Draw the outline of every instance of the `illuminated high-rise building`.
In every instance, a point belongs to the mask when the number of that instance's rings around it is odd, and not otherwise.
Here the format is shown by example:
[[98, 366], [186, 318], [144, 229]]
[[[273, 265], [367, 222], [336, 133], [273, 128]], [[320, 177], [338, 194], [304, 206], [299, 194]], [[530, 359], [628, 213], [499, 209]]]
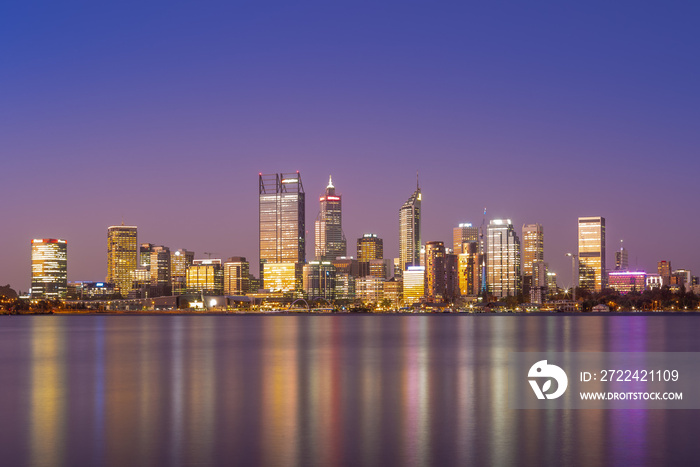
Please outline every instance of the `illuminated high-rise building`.
[[477, 242], [463, 243], [464, 253], [458, 255], [458, 271], [460, 296], [477, 296], [481, 292], [482, 274], [482, 266], [483, 256], [480, 252], [479, 244]]
[[425, 267], [421, 266], [408, 266], [403, 275], [403, 301], [406, 306], [410, 306], [421, 301], [424, 297], [425, 293]]
[[369, 233], [363, 235], [363, 237], [357, 239], [357, 260], [360, 262], [368, 262], [372, 260], [378, 260], [383, 259], [383, 240], [375, 234]]
[[520, 242], [510, 219], [496, 219], [490, 221], [487, 230], [487, 281], [489, 293], [499, 298], [518, 295], [521, 290], [521, 265]]
[[187, 292], [195, 294], [198, 293], [212, 295], [223, 295], [223, 269], [220, 259], [201, 259], [194, 260], [192, 265], [187, 270]]
[[477, 227], [473, 227], [471, 223], [460, 223], [457, 227], [453, 228], [453, 253], [458, 255], [464, 253], [463, 246], [464, 243], [479, 242], [479, 233]]
[[547, 266], [545, 262], [540, 260], [532, 262], [532, 269], [531, 282], [529, 292], [531, 302], [541, 304], [547, 298]]
[[171, 253], [171, 273], [172, 291], [173, 295], [178, 295], [186, 293], [186, 284], [187, 268], [193, 264], [194, 256], [194, 252], [183, 249], [180, 249]]
[[32, 298], [49, 299], [57, 299], [64, 298], [67, 293], [67, 244], [66, 240], [58, 239], [32, 239], [31, 244], [32, 278], [30, 294]]
[[605, 219], [602, 217], [580, 217], [578, 220], [578, 249], [579, 271], [579, 287], [598, 292], [602, 291], [606, 286], [607, 282], [606, 278]]
[[621, 271], [625, 271], [629, 270], [628, 252], [627, 251], [622, 244], [623, 241], [621, 239], [621, 244], [619, 250], [615, 252], [615, 270]]
[[139, 266], [141, 267], [150, 268], [151, 254], [155, 246], [154, 244], [150, 243], [141, 243], [139, 247]]
[[115, 291], [126, 298], [132, 287], [132, 273], [136, 270], [138, 258], [137, 239], [137, 226], [110, 226], [108, 229], [108, 270], [106, 282], [115, 284]]
[[224, 272], [224, 294], [229, 295], [242, 295], [249, 292], [250, 279], [249, 276], [249, 264], [245, 257], [231, 257], [223, 264]]
[[298, 263], [302, 266], [305, 261], [305, 195], [299, 171], [293, 174], [259, 174], [259, 242], [260, 278], [264, 288], [268, 288], [264, 276], [264, 263]]
[[439, 241], [426, 242], [425, 288], [425, 296], [429, 302], [441, 302], [445, 301], [445, 294], [446, 290], [445, 279], [445, 259], [446, 253], [444, 243]]
[[659, 261], [657, 267], [657, 271], [662, 281], [662, 286], [669, 286], [670, 284], [672, 273], [671, 262], [663, 260], [664, 261]]
[[400, 270], [404, 271], [410, 266], [416, 266], [420, 265], [421, 240], [421, 203], [422, 195], [418, 183], [416, 190], [403, 205], [400, 209], [399, 214], [399, 252]]
[[525, 224], [522, 229], [522, 251], [523, 293], [528, 294], [532, 285], [534, 272], [533, 267], [534, 262], [544, 260], [544, 238], [542, 224]]
[[317, 219], [315, 223], [315, 251], [316, 259], [322, 261], [333, 260], [337, 258], [347, 256], [346, 240], [342, 228], [342, 199], [341, 195], [336, 193], [331, 177], [329, 177], [329, 183], [326, 189], [325, 194], [320, 197], [320, 211]]
[[171, 255], [169, 247], [159, 246], [152, 246], [150, 256], [151, 290], [151, 296], [157, 296], [170, 295], [172, 291], [171, 274]]
[[336, 288], [336, 272], [335, 268], [330, 261], [311, 261], [303, 267], [303, 289], [308, 299], [317, 298], [324, 298], [329, 300], [335, 298]]

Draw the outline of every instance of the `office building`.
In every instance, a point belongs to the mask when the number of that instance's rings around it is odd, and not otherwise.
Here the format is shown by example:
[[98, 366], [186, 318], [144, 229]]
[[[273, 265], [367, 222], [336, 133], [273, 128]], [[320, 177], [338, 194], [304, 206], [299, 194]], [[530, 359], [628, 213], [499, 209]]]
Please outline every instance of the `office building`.
[[229, 258], [223, 265], [224, 273], [224, 295], [246, 295], [249, 291], [250, 279], [249, 264], [245, 257], [238, 256]]
[[421, 241], [421, 203], [422, 195], [418, 183], [416, 190], [403, 205], [400, 209], [399, 214], [399, 258], [400, 262], [399, 266], [401, 271], [405, 271], [410, 266], [416, 266], [420, 264]]
[[372, 260], [379, 260], [383, 259], [383, 240], [375, 234], [369, 233], [363, 235], [363, 237], [357, 239], [357, 260], [360, 262], [368, 262]]
[[599, 292], [603, 290], [607, 284], [606, 271], [606, 259], [605, 218], [601, 217], [580, 217], [578, 220], [578, 250], [579, 272], [579, 287], [592, 291]]
[[466, 243], [478, 243], [479, 239], [479, 235], [478, 228], [471, 225], [471, 223], [460, 223], [457, 228], [453, 228], [453, 253], [458, 255], [464, 253], [463, 244]]
[[629, 270], [628, 253], [626, 249], [622, 245], [622, 239], [621, 242], [621, 246], [619, 250], [615, 252], [615, 271], [625, 271]]
[[541, 304], [546, 300], [548, 288], [547, 279], [547, 266], [545, 262], [540, 260], [532, 262], [532, 271], [530, 288], [529, 290], [530, 302]]
[[171, 273], [172, 295], [180, 295], [186, 293], [186, 286], [187, 268], [193, 264], [194, 258], [194, 252], [183, 249], [178, 249], [177, 251], [171, 252]]
[[559, 289], [557, 283], [557, 275], [555, 272], [547, 271], [547, 290], [548, 294], [554, 294], [558, 293]]
[[490, 221], [487, 230], [487, 281], [489, 293], [498, 298], [510, 296], [517, 296], [521, 290], [521, 266], [520, 241], [510, 219], [496, 219]]
[[336, 286], [336, 272], [334, 267], [330, 261], [311, 261], [303, 267], [303, 289], [308, 299], [321, 298], [331, 300], [335, 298]]
[[132, 275], [138, 265], [137, 226], [110, 226], [108, 229], [108, 270], [106, 282], [115, 284], [115, 291], [126, 298], [132, 287]]
[[475, 296], [479, 295], [481, 291], [482, 275], [482, 269], [481, 265], [483, 261], [483, 256], [479, 251], [479, 246], [477, 242], [464, 243], [463, 253], [458, 255], [458, 277], [460, 296]]
[[536, 261], [544, 261], [544, 241], [543, 228], [541, 224], [527, 224], [522, 226], [522, 260], [523, 282], [523, 293], [528, 294], [533, 281], [533, 263]]
[[392, 278], [383, 283], [383, 298], [390, 301], [390, 307], [394, 309], [398, 309], [401, 305], [403, 298], [403, 281]]
[[31, 242], [31, 262], [32, 274], [30, 295], [32, 299], [49, 299], [51, 300], [65, 298], [67, 293], [67, 244], [66, 240], [60, 239], [33, 239]]
[[619, 271], [611, 271], [608, 276], [610, 288], [619, 292], [622, 294], [626, 294], [630, 292], [641, 292], [645, 290], [646, 286], [646, 273], [642, 271]]
[[671, 283], [671, 278], [672, 274], [671, 270], [671, 261], [658, 261], [657, 271], [662, 280], [662, 286], [669, 286]]
[[383, 279], [384, 280], [388, 278], [389, 270], [389, 265], [388, 260], [380, 259], [374, 259], [364, 263], [359, 264], [368, 264], [368, 275], [371, 276]]
[[385, 281], [381, 278], [369, 276], [356, 279], [355, 298], [361, 300], [365, 303], [373, 303], [375, 304], [381, 301], [384, 297], [384, 293], [383, 286]]
[[329, 177], [329, 183], [326, 189], [325, 194], [320, 197], [320, 211], [317, 219], [315, 223], [315, 254], [317, 260], [327, 261], [346, 256], [346, 240], [342, 228], [342, 196], [336, 193], [331, 177]]
[[290, 262], [288, 263], [265, 263], [263, 271], [265, 278], [264, 287], [271, 292], [279, 292], [292, 295], [296, 297], [301, 297], [303, 290], [303, 264], [299, 262]]
[[150, 254], [150, 269], [151, 287], [152, 291], [150, 296], [154, 297], [167, 295], [171, 295], [172, 291], [171, 282], [171, 255], [169, 247], [159, 246], [152, 246]]
[[187, 270], [187, 292], [193, 294], [218, 295], [223, 295], [223, 271], [221, 259], [199, 259], [193, 261], [193, 263]]
[[405, 306], [411, 306], [422, 301], [425, 294], [425, 267], [421, 266], [408, 266], [403, 275], [403, 302]]
[[151, 254], [155, 245], [151, 243], [141, 243], [139, 247], [139, 266], [142, 267], [149, 268], [150, 266]]
[[444, 302], [446, 289], [445, 278], [445, 257], [446, 255], [444, 242], [434, 241], [426, 243], [426, 253], [425, 280], [424, 284], [425, 288], [425, 297], [430, 302]]
[[260, 279], [264, 288], [269, 288], [265, 282], [264, 271], [264, 263], [300, 263], [299, 270], [305, 261], [305, 195], [300, 172], [290, 174], [259, 174], [259, 239]]

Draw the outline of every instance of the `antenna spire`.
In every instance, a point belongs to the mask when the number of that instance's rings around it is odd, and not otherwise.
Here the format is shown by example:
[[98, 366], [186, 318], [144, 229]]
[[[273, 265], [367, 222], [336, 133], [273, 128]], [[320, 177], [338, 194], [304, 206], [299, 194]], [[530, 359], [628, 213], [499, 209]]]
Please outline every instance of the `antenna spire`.
[[417, 170], [416, 174], [417, 188], [417, 192], [420, 188], [419, 187], [419, 173]]
[[333, 176], [329, 175], [329, 182], [327, 188], [334, 188], [332, 181], [332, 177]]

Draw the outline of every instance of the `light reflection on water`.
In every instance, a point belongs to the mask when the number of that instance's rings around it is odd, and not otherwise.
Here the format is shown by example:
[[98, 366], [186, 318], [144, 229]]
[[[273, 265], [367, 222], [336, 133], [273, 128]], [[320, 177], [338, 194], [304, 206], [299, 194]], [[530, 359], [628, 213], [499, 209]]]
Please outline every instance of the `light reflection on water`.
[[700, 444], [695, 441], [700, 422], [696, 411], [590, 410], [512, 410], [508, 408], [507, 354], [513, 351], [700, 351], [698, 318], [694, 316], [333, 316], [55, 316], [3, 317], [0, 326], [0, 457], [3, 465], [51, 466], [56, 465], [471, 465], [652, 465], [700, 463]]

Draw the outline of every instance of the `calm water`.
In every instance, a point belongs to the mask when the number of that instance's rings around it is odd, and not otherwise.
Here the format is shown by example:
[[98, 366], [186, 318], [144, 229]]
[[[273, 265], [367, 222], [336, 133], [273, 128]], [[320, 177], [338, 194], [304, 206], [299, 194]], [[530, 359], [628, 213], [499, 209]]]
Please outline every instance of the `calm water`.
[[96, 465], [298, 465], [302, 466], [363, 465], [696, 465], [700, 463], [700, 410], [598, 411], [510, 410], [506, 396], [508, 352], [518, 351], [700, 351], [700, 316], [302, 316], [0, 316], [0, 465], [65, 466]]

